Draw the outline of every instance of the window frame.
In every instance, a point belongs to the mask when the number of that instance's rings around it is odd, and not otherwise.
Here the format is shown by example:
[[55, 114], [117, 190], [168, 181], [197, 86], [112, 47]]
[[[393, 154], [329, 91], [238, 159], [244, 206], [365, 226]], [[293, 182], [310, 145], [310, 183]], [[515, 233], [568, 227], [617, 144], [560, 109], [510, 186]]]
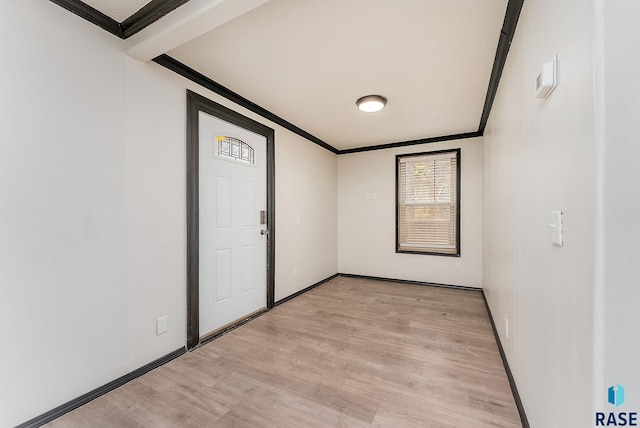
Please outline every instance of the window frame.
[[[395, 252], [403, 254], [413, 254], [452, 257], [460, 257], [461, 251], [460, 221], [461, 217], [461, 149], [458, 148], [440, 150], [416, 153], [396, 154], [395, 190], [396, 194], [395, 201], [395, 212], [396, 248]], [[456, 169], [455, 202], [456, 206], [455, 233], [455, 251], [451, 253], [439, 252], [435, 248], [431, 247], [424, 250], [409, 249], [403, 249], [400, 242], [400, 211], [401, 205], [400, 196], [400, 168], [401, 160], [406, 158], [417, 157], [436, 156], [444, 154], [451, 154], [455, 152], [456, 164]]]

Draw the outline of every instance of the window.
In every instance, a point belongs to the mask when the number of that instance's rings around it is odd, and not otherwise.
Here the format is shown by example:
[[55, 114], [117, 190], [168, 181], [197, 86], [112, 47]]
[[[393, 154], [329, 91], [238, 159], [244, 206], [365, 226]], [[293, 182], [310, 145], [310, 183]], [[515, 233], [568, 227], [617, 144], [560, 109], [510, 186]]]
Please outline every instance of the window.
[[217, 143], [217, 155], [223, 157], [229, 158], [237, 161], [254, 165], [254, 149], [246, 143], [236, 138], [225, 136], [216, 136], [215, 140]]
[[396, 252], [431, 254], [454, 256], [460, 256], [460, 217], [459, 213], [460, 201], [460, 149], [396, 156], [397, 184], [396, 243]]

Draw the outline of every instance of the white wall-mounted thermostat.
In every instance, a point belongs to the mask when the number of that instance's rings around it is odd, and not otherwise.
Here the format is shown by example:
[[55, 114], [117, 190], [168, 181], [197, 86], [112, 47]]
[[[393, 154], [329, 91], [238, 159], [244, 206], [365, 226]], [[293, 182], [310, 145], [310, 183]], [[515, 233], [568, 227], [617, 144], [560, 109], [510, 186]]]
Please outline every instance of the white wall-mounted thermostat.
[[537, 76], [536, 81], [536, 98], [547, 98], [550, 93], [555, 89], [557, 82], [557, 55], [555, 55], [552, 60], [544, 64], [541, 73]]

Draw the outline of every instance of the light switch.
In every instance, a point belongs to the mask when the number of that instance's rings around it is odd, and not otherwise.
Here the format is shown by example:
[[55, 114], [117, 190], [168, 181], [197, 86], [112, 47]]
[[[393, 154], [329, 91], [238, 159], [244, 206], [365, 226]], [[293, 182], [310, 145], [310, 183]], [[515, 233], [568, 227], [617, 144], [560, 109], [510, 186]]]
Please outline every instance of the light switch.
[[553, 211], [552, 214], [550, 226], [551, 230], [551, 239], [553, 244], [557, 246], [563, 246], [563, 234], [562, 215], [562, 211]]

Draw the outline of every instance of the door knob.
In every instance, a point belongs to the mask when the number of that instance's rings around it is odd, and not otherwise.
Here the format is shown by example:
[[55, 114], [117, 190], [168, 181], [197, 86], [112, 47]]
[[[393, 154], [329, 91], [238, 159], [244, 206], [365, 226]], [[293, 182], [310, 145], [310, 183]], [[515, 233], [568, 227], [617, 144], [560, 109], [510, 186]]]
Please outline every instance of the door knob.
[[260, 232], [261, 235], [268, 235], [268, 233], [269, 233], [267, 229], [262, 229]]

